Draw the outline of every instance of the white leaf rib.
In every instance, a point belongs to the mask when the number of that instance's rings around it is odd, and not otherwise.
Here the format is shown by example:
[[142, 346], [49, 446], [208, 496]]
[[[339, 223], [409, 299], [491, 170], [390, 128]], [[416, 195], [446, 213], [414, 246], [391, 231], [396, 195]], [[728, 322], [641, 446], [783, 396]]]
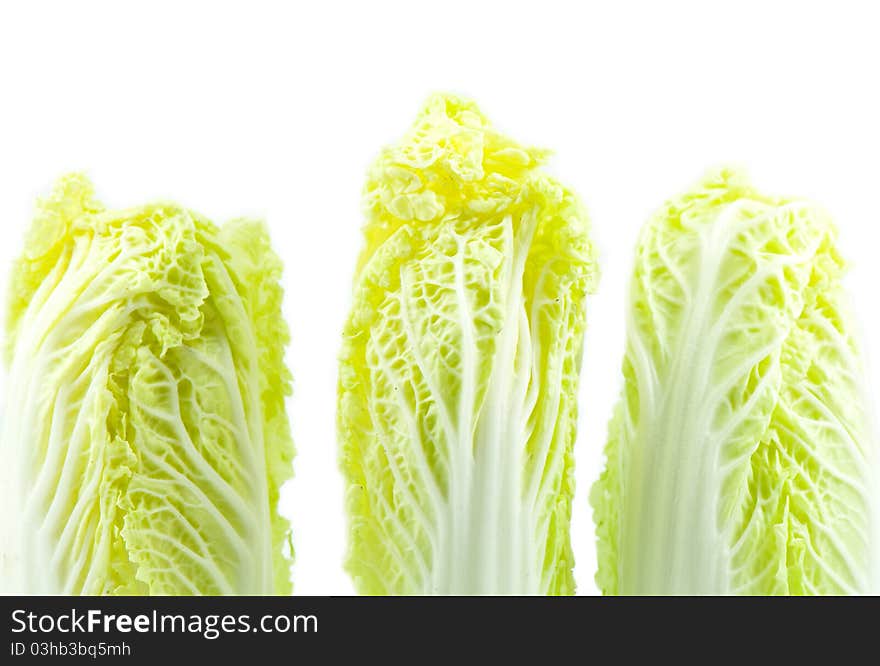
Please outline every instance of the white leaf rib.
[[150, 462], [168, 475], [170, 479], [166, 480], [152, 479], [153, 482], [162, 483], [176, 482], [182, 487], [191, 492], [201, 500], [199, 508], [207, 512], [215, 522], [229, 542], [242, 562], [247, 562], [249, 551], [242, 536], [224, 513], [218, 510], [213, 501], [202, 491], [201, 487], [169, 464], [162, 458], [148, 448], [142, 448], [141, 452]]
[[[398, 518], [382, 492], [370, 493], [370, 498], [378, 499], [381, 509], [373, 514], [387, 519], [388, 520], [379, 519], [373, 520], [384, 535], [383, 543], [388, 553], [397, 565], [398, 572], [406, 579], [408, 589], [417, 590], [423, 590], [425, 581], [431, 580], [426, 565], [410, 533]], [[394, 527], [396, 533], [409, 543], [411, 549], [416, 557], [416, 564], [422, 575], [421, 579], [410, 569], [411, 563], [400, 550], [395, 537], [388, 529], [389, 521]]]
[[[170, 394], [168, 402], [172, 411], [169, 415], [138, 399], [132, 399], [138, 409], [158, 420], [164, 422], [170, 426], [177, 436], [177, 442], [182, 444], [190, 462], [194, 464], [197, 472], [210, 483], [212, 489], [218, 492], [226, 505], [235, 512], [236, 517], [246, 525], [251, 516], [251, 512], [247, 504], [233, 487], [210, 465], [196, 448], [188, 432], [183, 423], [179, 408], [179, 397], [176, 380], [164, 364], [153, 356], [154, 366], [161, 373], [164, 378]], [[176, 451], [175, 446], [170, 448]]]
[[[150, 541], [160, 542], [169, 545], [169, 550], [181, 553], [197, 566], [204, 570], [210, 575], [212, 582], [216, 583], [220, 594], [227, 596], [235, 595], [236, 591], [221, 568], [207, 555], [200, 554], [194, 551], [180, 540], [171, 537], [165, 533], [149, 527], [138, 527], [138, 537], [149, 537]], [[168, 561], [173, 563], [178, 570], [181, 566], [179, 559], [168, 556]], [[157, 550], [151, 547], [149, 552], [153, 553]]]
[[[441, 508], [444, 504], [436, 478], [425, 456], [424, 444], [412, 411], [404, 402], [399, 391], [394, 391], [394, 398], [398, 405], [398, 415], [406, 420], [411, 441], [410, 451], [414, 454], [414, 467], [431, 499], [435, 513], [435, 520], [439, 518]], [[402, 385], [401, 379], [381, 354], [376, 355], [380, 370], [390, 379], [392, 385]], [[371, 406], [370, 410], [372, 423], [375, 424], [381, 422]], [[386, 456], [390, 455], [383, 437], [377, 437], [381, 445], [386, 452]], [[431, 524], [426, 518], [426, 524]]]

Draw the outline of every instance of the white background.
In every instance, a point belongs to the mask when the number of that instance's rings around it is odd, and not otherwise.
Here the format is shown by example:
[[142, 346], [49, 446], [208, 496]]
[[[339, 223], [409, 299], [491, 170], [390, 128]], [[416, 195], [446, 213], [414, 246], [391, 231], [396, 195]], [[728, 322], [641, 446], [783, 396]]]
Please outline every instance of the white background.
[[598, 474], [607, 418], [619, 388], [624, 291], [637, 229], [663, 201], [690, 186], [711, 166], [733, 163], [747, 168], [757, 186], [769, 193], [804, 195], [826, 205], [840, 224], [842, 248], [854, 267], [849, 278], [867, 343], [874, 345], [870, 370], [876, 384], [880, 375], [878, 296], [880, 284], [880, 75], [880, 19], [869, 1], [607, 2], [287, 2], [23, 2], [2, 4], [0, 17], [0, 292], [6, 293], [10, 260], [19, 251], [35, 198], [66, 170], [86, 170], [108, 206], [130, 206], [158, 198], [172, 198], [219, 221], [241, 215], [266, 216], [285, 266], [286, 314], [294, 335], [288, 358], [296, 383], [289, 409], [298, 450], [295, 478], [284, 494], [284, 510], [292, 518], [297, 556], [294, 575], [297, 594], [335, 594], [352, 592], [341, 566], [345, 540], [341, 481], [335, 461], [335, 361], [360, 237], [360, 191], [366, 167], [381, 146], [404, 132], [430, 91], [447, 90], [472, 96], [500, 128], [518, 139], [555, 149], [554, 173], [580, 193], [590, 209], [603, 272], [599, 293], [591, 300], [582, 385], [576, 496], [572, 530], [580, 592], [592, 594], [595, 556], [587, 490]]

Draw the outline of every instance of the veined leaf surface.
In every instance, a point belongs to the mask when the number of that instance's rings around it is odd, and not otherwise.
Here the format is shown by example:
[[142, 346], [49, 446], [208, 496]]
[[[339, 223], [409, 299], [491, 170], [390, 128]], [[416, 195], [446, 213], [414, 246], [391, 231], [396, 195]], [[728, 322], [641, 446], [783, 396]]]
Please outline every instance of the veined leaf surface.
[[841, 282], [844, 266], [836, 248], [836, 230], [825, 212], [804, 202], [759, 195], [739, 173], [724, 170], [668, 204], [647, 223], [639, 241], [627, 308], [627, 346], [623, 364], [624, 390], [610, 426], [606, 470], [591, 492], [598, 535], [598, 586], [607, 594], [842, 594], [870, 592], [876, 572], [876, 448], [869, 429], [859, 356], [847, 300]]
[[289, 592], [289, 528], [276, 511], [279, 487], [289, 475], [293, 452], [284, 405], [290, 379], [282, 359], [288, 333], [281, 315], [280, 261], [272, 253], [263, 223], [241, 220], [219, 227], [180, 206], [160, 204], [119, 211], [108, 210], [95, 200], [90, 182], [79, 175], [62, 179], [51, 197], [41, 203], [22, 256], [14, 267], [8, 323], [9, 395], [2, 431], [4, 571], [8, 589], [33, 594], [265, 594]]
[[521, 146], [493, 129], [473, 103], [440, 94], [430, 99], [411, 130], [400, 143], [383, 151], [371, 169], [365, 191], [365, 245], [356, 275], [352, 311], [345, 328], [339, 379], [339, 425], [351, 533], [347, 566], [360, 592], [376, 594], [565, 594], [573, 591], [569, 528], [578, 377], [585, 320], [585, 299], [597, 272], [585, 214], [576, 197], [540, 169], [546, 152]]

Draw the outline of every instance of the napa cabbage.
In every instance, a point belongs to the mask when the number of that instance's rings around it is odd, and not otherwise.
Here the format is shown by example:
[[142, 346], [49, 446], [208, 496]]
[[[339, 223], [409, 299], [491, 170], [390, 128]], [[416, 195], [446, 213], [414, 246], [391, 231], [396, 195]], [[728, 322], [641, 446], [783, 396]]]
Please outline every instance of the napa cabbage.
[[876, 580], [876, 451], [869, 427], [859, 354], [849, 304], [841, 282], [845, 267], [837, 248], [835, 228], [825, 211], [802, 201], [765, 196], [755, 191], [740, 172], [725, 170], [710, 175], [694, 190], [669, 202], [647, 223], [640, 236], [626, 310], [627, 330], [623, 392], [609, 428], [606, 469], [591, 492], [598, 537], [598, 586], [607, 594], [845, 594], [871, 592]]
[[451, 95], [430, 98], [404, 139], [383, 151], [369, 170], [365, 191], [365, 243], [356, 272], [352, 309], [345, 326], [339, 373], [338, 427], [349, 520], [349, 550], [345, 563], [359, 592], [371, 594], [565, 594], [574, 591], [569, 533], [578, 378], [585, 321], [585, 298], [596, 280], [596, 265], [585, 213], [576, 196], [540, 169], [548, 153], [521, 145], [495, 130], [474, 103]]
[[75, 175], [61, 179], [51, 196], [40, 203], [21, 257], [13, 267], [7, 326], [8, 395], [0, 442], [3, 513], [2, 562], [7, 590], [35, 594], [261, 594], [289, 593], [289, 528], [276, 509], [280, 486], [289, 476], [293, 452], [284, 402], [291, 381], [282, 358], [288, 334], [281, 312], [280, 262], [272, 251], [262, 222], [239, 220], [219, 226], [173, 203], [110, 211], [97, 201], [88, 179]]

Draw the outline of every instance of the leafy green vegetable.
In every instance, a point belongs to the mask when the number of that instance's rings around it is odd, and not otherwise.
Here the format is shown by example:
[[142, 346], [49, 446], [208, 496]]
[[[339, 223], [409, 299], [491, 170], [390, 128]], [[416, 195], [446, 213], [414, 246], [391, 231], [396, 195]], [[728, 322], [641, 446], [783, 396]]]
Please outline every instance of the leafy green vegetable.
[[569, 528], [578, 377], [585, 320], [584, 298], [593, 285], [596, 270], [586, 217], [575, 196], [539, 169], [547, 153], [521, 146], [495, 131], [474, 104], [451, 96], [433, 96], [401, 143], [383, 151], [369, 173], [365, 194], [367, 221], [364, 248], [356, 275], [352, 313], [345, 327], [339, 379], [339, 428], [343, 471], [346, 476], [351, 545], [346, 564], [359, 591], [372, 594], [571, 593], [573, 589]]
[[629, 297], [623, 395], [610, 424], [606, 470], [591, 492], [598, 535], [598, 585], [607, 594], [830, 594], [867, 592], [873, 584], [874, 519], [872, 466], [876, 463], [874, 444], [869, 435], [858, 354], [841, 281], [844, 266], [835, 247], [835, 229], [825, 213], [803, 202], [759, 196], [738, 173], [725, 171], [707, 179], [696, 190], [667, 204], [642, 230]]
[[29, 593], [102, 594], [265, 594], [289, 592], [289, 528], [275, 510], [281, 483], [289, 476], [293, 452], [284, 405], [290, 381], [282, 356], [289, 335], [281, 314], [280, 261], [273, 255], [263, 223], [240, 220], [218, 227], [186, 209], [163, 204], [110, 212], [94, 199], [91, 184], [81, 176], [62, 178], [52, 196], [41, 203], [22, 256], [14, 266], [8, 324], [9, 395], [0, 448], [5, 497], [3, 558], [10, 587]]

